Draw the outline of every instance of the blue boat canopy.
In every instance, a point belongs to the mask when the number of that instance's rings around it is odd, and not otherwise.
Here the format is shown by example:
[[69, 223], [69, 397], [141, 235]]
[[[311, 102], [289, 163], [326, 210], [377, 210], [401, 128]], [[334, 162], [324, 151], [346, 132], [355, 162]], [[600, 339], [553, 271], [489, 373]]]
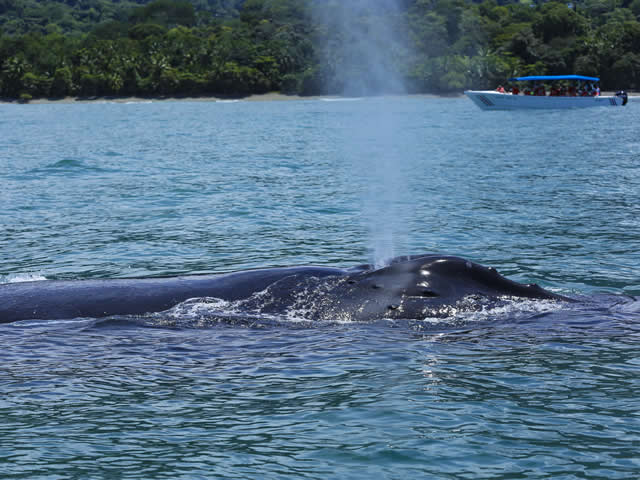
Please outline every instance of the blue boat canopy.
[[601, 80], [596, 77], [583, 76], [579, 75], [544, 75], [540, 76], [531, 76], [517, 77], [509, 78], [509, 81], [531, 81], [554, 80], [578, 80], [595, 82], [599, 82]]

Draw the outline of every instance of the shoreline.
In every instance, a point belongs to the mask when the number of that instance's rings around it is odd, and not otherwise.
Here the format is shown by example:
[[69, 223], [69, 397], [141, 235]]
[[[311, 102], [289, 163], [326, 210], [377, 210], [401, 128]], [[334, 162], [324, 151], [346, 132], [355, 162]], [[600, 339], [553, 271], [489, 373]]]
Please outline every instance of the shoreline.
[[[127, 96], [82, 97], [46, 98], [37, 98], [26, 101], [22, 101], [18, 99], [12, 99], [0, 98], [0, 104], [19, 104], [23, 105], [34, 104], [82, 104], [107, 102], [112, 103], [139, 103], [185, 101], [190, 102], [216, 102], [227, 103], [241, 101], [259, 102], [268, 101], [292, 101], [326, 99], [332, 99], [365, 98], [363, 97], [351, 97], [336, 95], [317, 95], [311, 96], [289, 95], [283, 94], [279, 92], [271, 92], [263, 94], [255, 94], [244, 96], [217, 96], [213, 95], [205, 96], [171, 96], [149, 97]], [[390, 95], [391, 96], [408, 96], [420, 98], [460, 98], [464, 96], [461, 92], [452, 94], [418, 94]]]
[[[243, 96], [220, 95], [194, 96], [161, 96], [155, 97], [123, 96], [69, 97], [59, 98], [38, 98], [27, 101], [16, 99], [0, 98], [0, 104], [17, 104], [22, 105], [35, 104], [78, 104], [101, 103], [141, 103], [164, 102], [211, 102], [228, 103], [244, 101], [255, 102], [278, 101], [299, 101], [324, 99], [333, 100], [367, 98], [372, 98], [367, 96], [359, 97], [353, 97], [337, 95], [316, 95], [310, 96], [288, 95], [277, 92], [270, 92], [263, 94], [254, 94]], [[439, 94], [431, 93], [415, 93], [411, 94], [393, 94], [380, 96], [397, 96], [430, 99], [456, 99], [464, 97], [464, 93]], [[640, 92], [627, 91], [629, 97], [640, 97]], [[617, 92], [611, 91], [603, 91], [602, 96], [613, 96]]]

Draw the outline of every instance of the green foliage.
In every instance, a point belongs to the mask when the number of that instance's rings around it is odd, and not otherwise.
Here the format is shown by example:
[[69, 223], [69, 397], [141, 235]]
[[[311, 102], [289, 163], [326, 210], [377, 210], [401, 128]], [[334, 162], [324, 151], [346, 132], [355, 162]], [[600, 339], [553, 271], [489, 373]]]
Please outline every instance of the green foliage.
[[141, 23], [161, 25], [167, 27], [171, 27], [179, 25], [192, 26], [196, 23], [196, 17], [194, 8], [192, 4], [185, 0], [156, 0], [144, 6], [134, 9], [130, 16], [130, 22], [136, 24]]
[[63, 97], [71, 95], [73, 92], [72, 70], [66, 66], [64, 67], [60, 67], [56, 69], [53, 78], [49, 95], [53, 97]]
[[136, 40], [143, 40], [149, 37], [161, 37], [167, 32], [166, 28], [160, 25], [152, 23], [140, 23], [142, 24], [137, 24], [129, 28], [127, 33], [130, 38]]
[[[243, 95], [278, 90], [288, 94], [363, 93], [394, 88], [383, 83], [377, 70], [394, 71], [410, 92], [451, 92], [469, 88], [491, 88], [516, 75], [573, 73], [602, 76], [604, 89], [640, 89], [640, 0], [586, 0], [568, 5], [557, 1], [473, 0], [403, 0], [401, 10], [386, 9], [374, 11], [369, 1], [352, 2], [358, 10], [347, 18], [342, 0], [0, 0], [0, 96], [25, 100], [41, 97], [128, 95], [166, 96], [171, 95]], [[323, 7], [323, 15], [312, 14], [313, 5]]]
[[563, 3], [550, 2], [543, 5], [539, 16], [533, 24], [534, 30], [541, 39], [546, 43], [557, 37], [573, 36], [583, 34], [587, 29], [585, 19]]
[[321, 93], [323, 93], [324, 88], [323, 87], [324, 84], [321, 73], [318, 68], [309, 67], [303, 71], [299, 78], [298, 93], [301, 95], [311, 95]]

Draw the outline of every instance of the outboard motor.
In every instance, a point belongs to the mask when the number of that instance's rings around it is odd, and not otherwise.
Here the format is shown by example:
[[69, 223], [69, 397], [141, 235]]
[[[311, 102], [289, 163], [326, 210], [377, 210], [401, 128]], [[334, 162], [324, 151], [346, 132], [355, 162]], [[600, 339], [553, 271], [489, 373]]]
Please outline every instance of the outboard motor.
[[621, 98], [622, 100], [622, 105], [624, 106], [627, 104], [628, 100], [628, 96], [626, 92], [627, 91], [620, 90], [622, 91], [619, 91], [615, 94], [616, 96]]

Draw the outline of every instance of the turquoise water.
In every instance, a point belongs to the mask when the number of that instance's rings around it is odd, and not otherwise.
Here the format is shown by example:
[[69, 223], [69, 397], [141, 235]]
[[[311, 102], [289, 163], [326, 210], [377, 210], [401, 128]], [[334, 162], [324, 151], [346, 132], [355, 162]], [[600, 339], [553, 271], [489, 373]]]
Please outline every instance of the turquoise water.
[[465, 99], [401, 97], [337, 101], [96, 103], [71, 105], [2, 105], [0, 111], [0, 281], [134, 277], [223, 272], [259, 267], [301, 264], [348, 266], [398, 255], [434, 252], [459, 255], [493, 267], [514, 280], [534, 283], [581, 300], [569, 306], [535, 301], [464, 314], [442, 321], [302, 324], [288, 317], [265, 323], [198, 321], [185, 306], [146, 318], [82, 319], [0, 325], [0, 470], [3, 478], [53, 479], [82, 478], [511, 478], [635, 478], [640, 470], [640, 237], [640, 103], [586, 111], [482, 112]]

